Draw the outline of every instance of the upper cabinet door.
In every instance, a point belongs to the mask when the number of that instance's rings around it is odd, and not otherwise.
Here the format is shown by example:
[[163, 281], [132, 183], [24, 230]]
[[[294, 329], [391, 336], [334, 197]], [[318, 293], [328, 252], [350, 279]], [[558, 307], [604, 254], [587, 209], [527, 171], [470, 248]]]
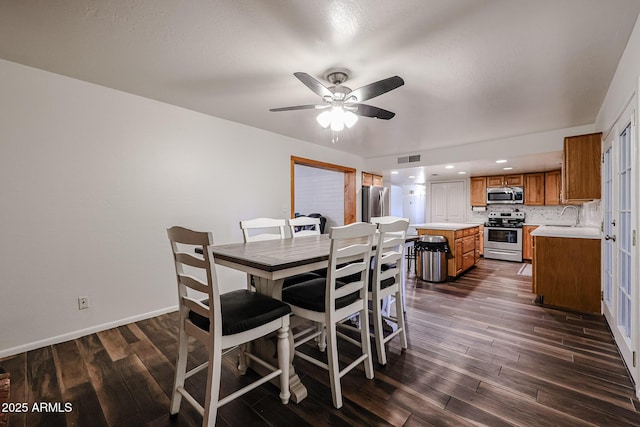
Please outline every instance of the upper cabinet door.
[[524, 205], [544, 205], [545, 201], [545, 173], [533, 173], [531, 174], [526, 174], [524, 178], [525, 183], [524, 188]]
[[503, 187], [504, 185], [504, 181], [503, 176], [488, 176], [490, 177], [486, 177], [486, 183], [487, 187]]
[[505, 186], [514, 187], [522, 187], [524, 183], [523, 174], [516, 174], [514, 175], [508, 175], [504, 176], [504, 180]]
[[560, 203], [561, 174], [560, 170], [545, 172], [545, 192], [544, 197], [545, 201], [545, 205], [559, 205]]
[[471, 206], [486, 206], [486, 190], [487, 188], [486, 177], [471, 177], [470, 180], [470, 196]]
[[580, 203], [596, 199], [600, 199], [601, 195], [601, 133], [590, 134], [565, 138], [564, 143], [562, 175], [562, 197], [564, 202], [569, 203]]

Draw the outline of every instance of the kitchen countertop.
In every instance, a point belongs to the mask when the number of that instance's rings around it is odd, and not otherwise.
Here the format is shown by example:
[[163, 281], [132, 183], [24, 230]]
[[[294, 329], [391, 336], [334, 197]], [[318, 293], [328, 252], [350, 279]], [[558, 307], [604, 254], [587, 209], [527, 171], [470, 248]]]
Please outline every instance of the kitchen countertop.
[[573, 238], [592, 239], [600, 239], [600, 229], [597, 227], [580, 227], [562, 226], [542, 225], [531, 233], [532, 236], [551, 237]]
[[425, 223], [421, 224], [412, 224], [409, 226], [418, 229], [424, 229], [441, 230], [454, 231], [466, 229], [476, 227], [477, 227], [481, 224], [465, 223]]

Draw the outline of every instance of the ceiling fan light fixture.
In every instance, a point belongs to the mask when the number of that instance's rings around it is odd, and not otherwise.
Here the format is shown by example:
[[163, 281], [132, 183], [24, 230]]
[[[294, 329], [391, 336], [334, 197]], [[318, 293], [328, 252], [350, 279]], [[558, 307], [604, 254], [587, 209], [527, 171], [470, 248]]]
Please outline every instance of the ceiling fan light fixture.
[[337, 132], [342, 131], [346, 125], [346, 127], [351, 128], [356, 123], [358, 119], [357, 115], [350, 111], [345, 111], [341, 106], [336, 106], [327, 111], [324, 111], [317, 116], [317, 121], [323, 128], [327, 128], [330, 126], [332, 131]]
[[324, 111], [318, 115], [316, 119], [320, 125], [324, 128], [326, 128], [331, 124], [332, 120], [332, 113], [330, 110], [326, 110]]
[[358, 116], [352, 112], [350, 111], [345, 111], [344, 114], [344, 122], [347, 127], [350, 128], [358, 121]]
[[331, 130], [335, 132], [338, 132], [343, 130], [345, 126], [344, 117], [344, 111], [340, 108], [334, 108], [333, 110], [333, 114], [331, 122]]

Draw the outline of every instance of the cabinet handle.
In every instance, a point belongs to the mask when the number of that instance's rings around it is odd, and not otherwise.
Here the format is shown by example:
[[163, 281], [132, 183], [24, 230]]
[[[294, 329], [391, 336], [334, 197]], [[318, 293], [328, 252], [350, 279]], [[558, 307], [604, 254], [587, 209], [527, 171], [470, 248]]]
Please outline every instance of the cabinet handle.
[[615, 220], [612, 220], [611, 223], [614, 227], [616, 224]]
[[616, 237], [615, 235], [611, 236], [607, 235], [605, 236], [605, 240], [612, 240], [614, 242], [616, 241]]

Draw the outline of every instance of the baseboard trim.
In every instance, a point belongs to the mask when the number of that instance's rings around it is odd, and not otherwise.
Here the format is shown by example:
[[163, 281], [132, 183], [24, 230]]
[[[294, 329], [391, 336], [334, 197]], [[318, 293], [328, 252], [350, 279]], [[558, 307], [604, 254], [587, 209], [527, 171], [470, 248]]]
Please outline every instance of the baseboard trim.
[[121, 326], [154, 317], [164, 314], [177, 311], [179, 306], [175, 305], [161, 309], [102, 324], [56, 336], [10, 348], [8, 349], [0, 350], [0, 359], [47, 346], [57, 344], [78, 338], [87, 335]]

